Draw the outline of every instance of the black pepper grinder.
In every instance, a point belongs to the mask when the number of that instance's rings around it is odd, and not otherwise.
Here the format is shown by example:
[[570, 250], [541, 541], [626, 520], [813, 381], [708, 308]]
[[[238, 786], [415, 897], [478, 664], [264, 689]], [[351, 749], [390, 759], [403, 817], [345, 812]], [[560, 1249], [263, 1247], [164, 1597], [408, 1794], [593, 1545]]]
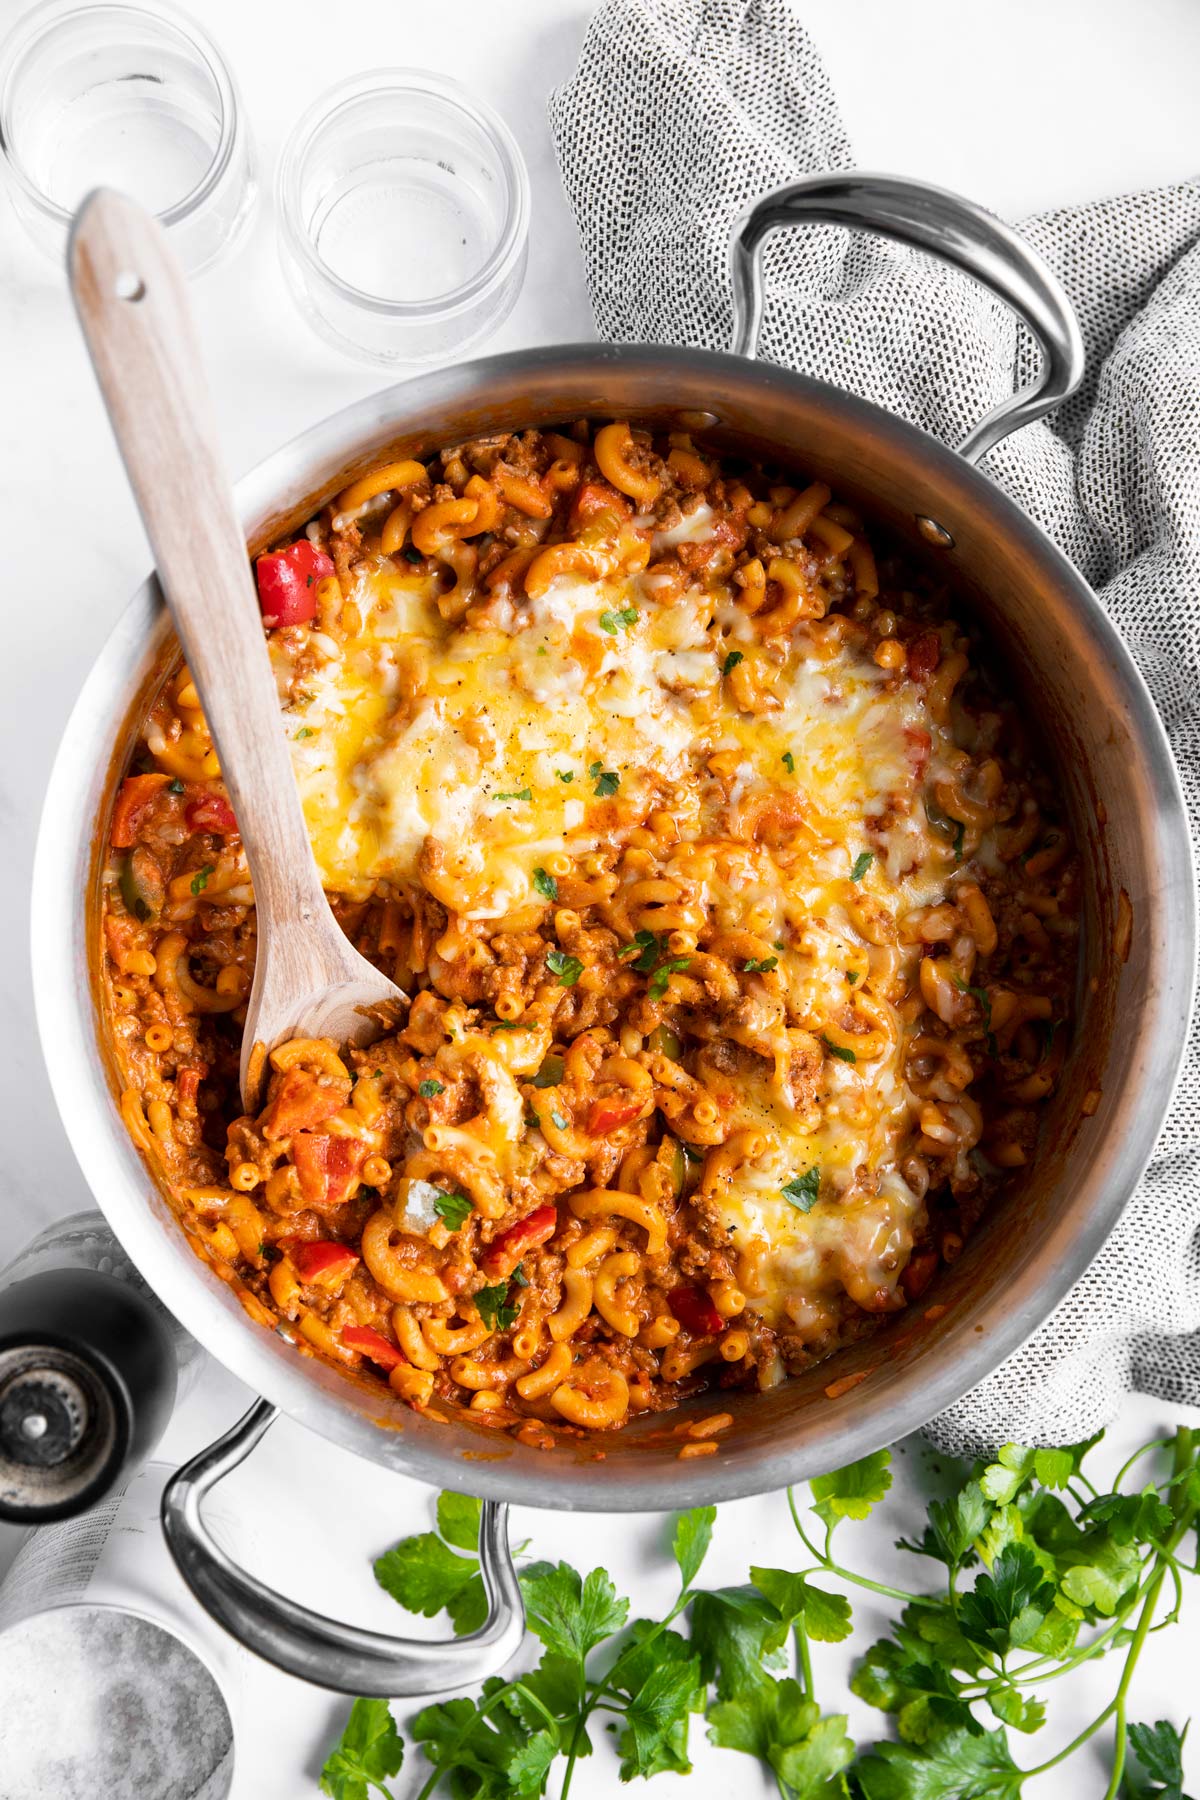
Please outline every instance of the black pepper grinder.
[[180, 1393], [190, 1386], [203, 1354], [146, 1286], [97, 1211], [66, 1218], [35, 1239], [0, 1276], [0, 1520], [32, 1525], [74, 1516], [128, 1480], [157, 1445]]

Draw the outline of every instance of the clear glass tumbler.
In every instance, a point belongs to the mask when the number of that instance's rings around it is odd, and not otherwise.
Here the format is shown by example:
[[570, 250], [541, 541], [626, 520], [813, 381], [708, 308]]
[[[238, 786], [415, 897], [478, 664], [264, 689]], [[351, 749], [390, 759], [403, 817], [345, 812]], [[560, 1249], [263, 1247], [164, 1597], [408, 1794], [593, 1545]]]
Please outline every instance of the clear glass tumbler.
[[308, 108], [285, 148], [277, 177], [280, 249], [284, 272], [300, 306], [318, 333], [338, 347], [375, 364], [428, 363], [456, 356], [504, 321], [520, 288], [526, 263], [529, 208], [529, 181], [518, 147], [504, 122], [492, 108], [446, 77], [421, 70], [377, 71], [345, 82]]
[[253, 149], [232, 78], [211, 40], [195, 22], [162, 0], [150, 11], [114, 0], [81, 5], [75, 0], [49, 0], [26, 13], [0, 49], [0, 138], [14, 210], [35, 243], [58, 261], [62, 258], [72, 215], [87, 193], [100, 185], [120, 189], [158, 215], [188, 273], [200, 273], [236, 242], [250, 217], [256, 196]]

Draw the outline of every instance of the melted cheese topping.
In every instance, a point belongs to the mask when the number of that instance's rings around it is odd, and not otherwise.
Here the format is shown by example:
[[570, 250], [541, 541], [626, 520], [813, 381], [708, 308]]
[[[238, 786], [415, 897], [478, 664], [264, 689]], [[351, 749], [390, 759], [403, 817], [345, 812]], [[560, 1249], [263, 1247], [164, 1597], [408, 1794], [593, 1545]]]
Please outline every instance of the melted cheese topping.
[[[948, 731], [931, 721], [920, 684], [893, 684], [867, 655], [826, 632], [763, 640], [742, 610], [697, 594], [659, 602], [653, 573], [591, 581], [565, 574], [537, 601], [493, 601], [481, 626], [449, 625], [438, 612], [436, 583], [403, 565], [379, 559], [358, 569], [353, 597], [364, 625], [344, 650], [322, 634], [274, 634], [271, 640], [296, 775], [325, 887], [354, 899], [417, 880], [469, 919], [492, 920], [539, 901], [533, 877], [552, 852], [586, 856], [668, 803], [685, 840], [717, 835], [746, 846], [739, 865], [704, 882], [703, 905], [723, 929], [747, 926], [775, 945], [793, 1016], [818, 1032], [868, 992], [874, 951], [852, 919], [846, 896], [864, 892], [894, 915], [942, 898], [953, 863], [919, 803], [926, 778], [917, 743], [928, 749], [933, 772], [953, 748]], [[738, 1077], [738, 1122], [762, 1134], [763, 1152], [741, 1166], [711, 1205], [738, 1257], [747, 1303], [774, 1323], [815, 1341], [833, 1318], [828, 1308], [843, 1289], [862, 1303], [896, 1288], [922, 1208], [896, 1166], [897, 1146], [911, 1134], [918, 1104], [904, 1080], [905, 1028], [889, 1013], [885, 1049], [872, 1059], [827, 1060], [819, 1106], [798, 1107], [786, 1079], [759, 1057], [760, 1076]], [[806, 1211], [783, 1193], [788, 1182], [819, 1166], [824, 1197]], [[660, 539], [664, 545], [705, 535], [703, 506]], [[864, 850], [875, 860], [855, 889], [847, 880]], [[915, 976], [917, 949], [901, 951], [899, 973]]]

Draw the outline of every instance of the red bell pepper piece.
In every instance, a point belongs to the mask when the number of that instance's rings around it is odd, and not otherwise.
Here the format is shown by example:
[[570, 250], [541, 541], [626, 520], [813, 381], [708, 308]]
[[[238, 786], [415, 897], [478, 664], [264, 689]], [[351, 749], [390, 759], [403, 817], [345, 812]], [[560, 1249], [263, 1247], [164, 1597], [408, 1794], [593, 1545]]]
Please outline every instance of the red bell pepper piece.
[[292, 1261], [300, 1280], [306, 1284], [316, 1283], [332, 1290], [341, 1286], [359, 1260], [359, 1255], [344, 1244], [331, 1240], [318, 1240], [299, 1244], [291, 1251]]
[[222, 795], [205, 790], [201, 790], [186, 803], [184, 811], [185, 821], [190, 831], [202, 831], [224, 836], [235, 834], [238, 828], [235, 816], [227, 799]]
[[557, 1228], [558, 1220], [557, 1207], [553, 1204], [546, 1204], [536, 1209], [524, 1218], [500, 1233], [485, 1250], [479, 1260], [480, 1270], [490, 1278], [509, 1275], [528, 1251], [550, 1239]]
[[302, 1199], [308, 1207], [331, 1207], [343, 1204], [367, 1155], [366, 1147], [359, 1139], [301, 1131], [292, 1143], [292, 1159], [297, 1172]]
[[127, 777], [121, 785], [114, 807], [110, 836], [112, 847], [121, 849], [130, 848], [138, 841], [145, 816], [158, 795], [171, 779], [167, 774], [154, 772]]
[[932, 752], [932, 738], [929, 732], [919, 728], [905, 726], [903, 734], [908, 746], [908, 755], [913, 767], [916, 782], [922, 780]]
[[916, 681], [926, 681], [937, 668], [941, 659], [941, 641], [936, 633], [928, 632], [922, 634], [911, 642], [908, 652], [908, 671], [910, 678]]
[[343, 1345], [368, 1357], [384, 1370], [389, 1372], [406, 1361], [400, 1350], [375, 1329], [363, 1326], [350, 1326], [343, 1329], [340, 1335]]
[[316, 589], [318, 582], [335, 574], [333, 561], [304, 537], [285, 549], [258, 558], [255, 565], [259, 599], [264, 624], [268, 627], [297, 625], [309, 621], [316, 612]]
[[339, 1081], [322, 1083], [309, 1071], [297, 1066], [286, 1071], [273, 1093], [263, 1114], [260, 1126], [263, 1136], [270, 1142], [315, 1128], [340, 1110], [349, 1101], [350, 1085]]
[[706, 1336], [719, 1334], [726, 1329], [727, 1322], [718, 1311], [707, 1294], [697, 1287], [689, 1286], [679, 1286], [668, 1293], [668, 1304], [673, 1315], [692, 1336]]
[[637, 1101], [626, 1102], [608, 1099], [599, 1099], [593, 1103], [589, 1116], [587, 1128], [590, 1135], [601, 1136], [635, 1120], [642, 1111], [642, 1104]]

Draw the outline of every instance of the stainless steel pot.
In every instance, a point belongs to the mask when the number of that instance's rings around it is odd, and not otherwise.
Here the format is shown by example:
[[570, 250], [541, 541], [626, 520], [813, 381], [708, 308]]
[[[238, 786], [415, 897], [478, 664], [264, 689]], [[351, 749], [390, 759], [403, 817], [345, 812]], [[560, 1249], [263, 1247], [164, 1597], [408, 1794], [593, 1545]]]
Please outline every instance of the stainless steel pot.
[[[268, 458], [238, 486], [248, 539], [255, 548], [304, 519], [353, 472], [389, 453], [419, 456], [485, 431], [579, 417], [629, 415], [663, 428], [685, 418], [714, 445], [794, 464], [915, 543], [970, 598], [1049, 744], [1086, 869], [1085, 946], [1075, 1036], [1036, 1165], [933, 1289], [940, 1316], [895, 1317], [876, 1337], [770, 1392], [722, 1398], [736, 1421], [715, 1458], [679, 1462], [677, 1439], [651, 1416], [604, 1440], [602, 1461], [586, 1442], [543, 1453], [480, 1428], [437, 1425], [295, 1350], [249, 1321], [229, 1288], [193, 1255], [118, 1118], [111, 1050], [97, 1006], [97, 899], [105, 843], [98, 828], [148, 699], [172, 654], [168, 623], [153, 578], [136, 595], [94, 667], [65, 732], [45, 804], [34, 879], [33, 963], [41, 1038], [65, 1126], [97, 1201], [148, 1281], [197, 1338], [266, 1400], [171, 1484], [163, 1519], [177, 1561], [201, 1601], [248, 1645], [295, 1674], [358, 1693], [429, 1692], [473, 1680], [504, 1663], [521, 1638], [520, 1597], [506, 1552], [503, 1502], [601, 1510], [679, 1507], [769, 1490], [849, 1461], [919, 1426], [990, 1372], [1050, 1313], [1102, 1245], [1147, 1162], [1167, 1105], [1185, 1041], [1195, 954], [1194, 880], [1184, 810], [1164, 732], [1138, 672], [1090, 590], [1038, 528], [972, 465], [1000, 437], [1056, 405], [1080, 379], [1083, 352], [1066, 297], [1036, 254], [990, 215], [955, 197], [888, 178], [851, 175], [805, 181], [768, 197], [739, 220], [734, 244], [735, 350], [753, 353], [761, 307], [756, 271], [762, 240], [777, 225], [814, 219], [869, 228], [942, 256], [983, 280], [1023, 316], [1044, 350], [1040, 380], [981, 423], [959, 455], [862, 399], [738, 354], [594, 344], [483, 359], [404, 383], [342, 411]], [[493, 1610], [481, 1633], [451, 1645], [406, 1644], [321, 1619], [274, 1594], [228, 1562], [200, 1520], [202, 1495], [262, 1437], [276, 1407], [369, 1459], [439, 1485], [486, 1496], [481, 1552]]]

